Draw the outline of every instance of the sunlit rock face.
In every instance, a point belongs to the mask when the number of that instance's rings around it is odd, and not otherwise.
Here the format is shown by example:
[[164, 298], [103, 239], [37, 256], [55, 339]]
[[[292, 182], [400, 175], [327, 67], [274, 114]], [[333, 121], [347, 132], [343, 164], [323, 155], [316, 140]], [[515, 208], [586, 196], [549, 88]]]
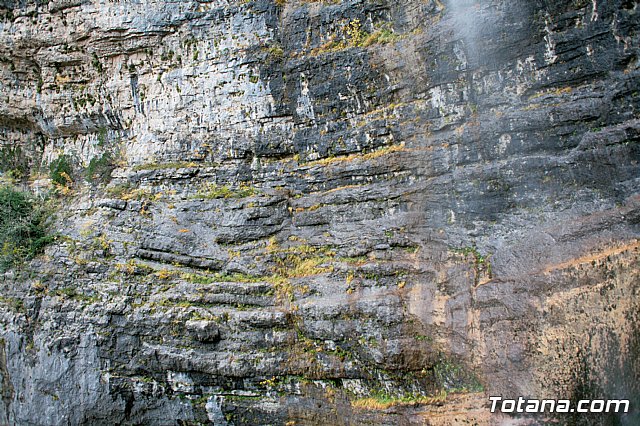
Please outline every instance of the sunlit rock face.
[[[640, 160], [639, 9], [636, 1], [370, 0], [330, 1], [4, 1], [0, 2], [0, 143], [27, 165], [22, 184], [46, 193], [50, 163], [63, 156], [73, 165], [70, 188], [56, 198], [50, 229], [61, 236], [41, 256], [3, 275], [0, 303], [0, 424], [32, 425], [103, 424], [327, 425], [482, 424], [542, 424], [549, 419], [510, 419], [488, 413], [488, 396], [544, 398], [640, 398], [639, 332]], [[560, 417], [560, 424], [639, 424], [638, 405], [626, 416]], [[102, 159], [110, 165], [98, 179], [90, 171]]]

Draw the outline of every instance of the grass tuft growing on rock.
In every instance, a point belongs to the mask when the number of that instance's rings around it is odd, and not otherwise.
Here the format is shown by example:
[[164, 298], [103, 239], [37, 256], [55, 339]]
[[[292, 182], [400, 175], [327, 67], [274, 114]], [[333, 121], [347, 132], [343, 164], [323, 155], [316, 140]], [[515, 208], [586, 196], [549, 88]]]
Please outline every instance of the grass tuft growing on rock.
[[186, 281], [197, 284], [207, 284], [227, 282], [248, 283], [254, 283], [264, 281], [264, 279], [256, 276], [235, 272], [233, 273], [216, 273], [211, 275], [207, 275], [192, 273], [181, 273], [180, 278]]
[[166, 170], [188, 168], [200, 168], [213, 167], [218, 164], [212, 163], [199, 163], [192, 161], [182, 161], [180, 162], [155, 163], [150, 163], [140, 164], [133, 167], [133, 171], [158, 170]]
[[407, 395], [400, 397], [393, 396], [386, 393], [379, 393], [367, 398], [363, 398], [352, 401], [351, 404], [354, 408], [369, 410], [385, 410], [392, 407], [399, 406], [405, 406], [423, 404], [432, 404], [445, 402], [447, 395], [445, 391], [442, 391], [438, 394], [433, 396], [413, 395]]
[[316, 165], [324, 166], [341, 163], [355, 161], [364, 161], [373, 160], [394, 153], [406, 151], [404, 144], [400, 144], [398, 145], [392, 145], [383, 147], [367, 153], [356, 153], [344, 156], [334, 157], [330, 157], [312, 161], [304, 164], [308, 166], [318, 166]]
[[276, 265], [273, 269], [274, 274], [280, 277], [287, 278], [300, 278], [332, 272], [334, 267], [329, 264], [335, 260], [335, 252], [327, 247], [317, 247], [306, 244], [298, 245], [286, 248], [279, 246], [273, 238], [269, 242], [266, 248], [267, 253], [272, 254]]
[[193, 198], [213, 199], [228, 198], [244, 198], [256, 195], [260, 192], [256, 188], [246, 184], [241, 184], [236, 188], [232, 188], [227, 185], [218, 185], [214, 183], [208, 183], [201, 188]]

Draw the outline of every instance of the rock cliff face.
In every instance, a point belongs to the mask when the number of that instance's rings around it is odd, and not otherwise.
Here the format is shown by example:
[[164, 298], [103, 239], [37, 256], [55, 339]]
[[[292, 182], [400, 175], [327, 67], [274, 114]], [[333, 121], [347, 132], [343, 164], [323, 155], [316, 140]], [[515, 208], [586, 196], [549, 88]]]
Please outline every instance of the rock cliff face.
[[41, 257], [3, 274], [0, 303], [0, 425], [93, 425], [496, 424], [513, 420], [489, 416], [486, 397], [629, 398], [637, 404], [627, 416], [560, 417], [561, 424], [639, 424], [640, 394], [640, 166], [639, 6], [632, 0], [508, 0], [188, 1], [4, 0], [0, 2], [0, 139], [4, 164], [19, 164], [34, 192], [46, 193], [48, 164], [70, 163], [72, 173], [58, 196], [50, 230], [60, 235]]

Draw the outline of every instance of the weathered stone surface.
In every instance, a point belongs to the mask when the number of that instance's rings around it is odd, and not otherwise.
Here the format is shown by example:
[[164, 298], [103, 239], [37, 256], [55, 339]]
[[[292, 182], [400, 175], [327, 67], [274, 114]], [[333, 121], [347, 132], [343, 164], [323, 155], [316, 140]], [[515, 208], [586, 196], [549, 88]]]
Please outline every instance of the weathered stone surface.
[[[188, 424], [242, 425], [329, 424], [541, 424], [551, 420], [490, 416], [486, 396], [640, 399], [639, 376], [640, 124], [638, 2], [489, 0], [207, 1], [118, 2], [82, 1], [0, 1], [0, 145], [21, 148], [21, 157], [4, 164], [27, 165], [21, 184], [42, 195], [52, 188], [46, 176], [49, 164], [64, 153], [74, 168], [69, 194], [57, 196], [50, 228], [61, 236], [38, 258], [4, 274], [0, 287], [0, 423], [13, 425]], [[626, 416], [562, 417], [560, 424], [639, 424], [639, 406]], [[107, 158], [109, 179], [86, 171]]]
[[186, 327], [188, 332], [192, 335], [194, 339], [204, 343], [214, 343], [220, 339], [220, 335], [219, 330], [217, 326], [214, 322], [208, 321], [197, 321], [191, 320], [186, 322]]

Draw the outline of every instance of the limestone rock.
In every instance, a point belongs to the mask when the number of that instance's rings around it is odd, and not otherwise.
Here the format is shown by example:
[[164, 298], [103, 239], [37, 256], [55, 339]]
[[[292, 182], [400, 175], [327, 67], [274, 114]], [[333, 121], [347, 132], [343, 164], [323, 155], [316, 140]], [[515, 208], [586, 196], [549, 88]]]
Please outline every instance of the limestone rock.
[[[0, 173], [48, 200], [48, 228], [57, 238], [40, 256], [0, 275], [0, 424], [19, 425], [294, 425], [514, 424], [640, 424], [638, 409], [626, 415], [515, 418], [487, 413], [488, 396], [583, 399], [606, 398], [639, 400], [640, 162], [640, 10], [634, 1], [429, 0], [75, 1], [0, 0]], [[56, 185], [51, 178], [56, 166], [68, 176]]]

